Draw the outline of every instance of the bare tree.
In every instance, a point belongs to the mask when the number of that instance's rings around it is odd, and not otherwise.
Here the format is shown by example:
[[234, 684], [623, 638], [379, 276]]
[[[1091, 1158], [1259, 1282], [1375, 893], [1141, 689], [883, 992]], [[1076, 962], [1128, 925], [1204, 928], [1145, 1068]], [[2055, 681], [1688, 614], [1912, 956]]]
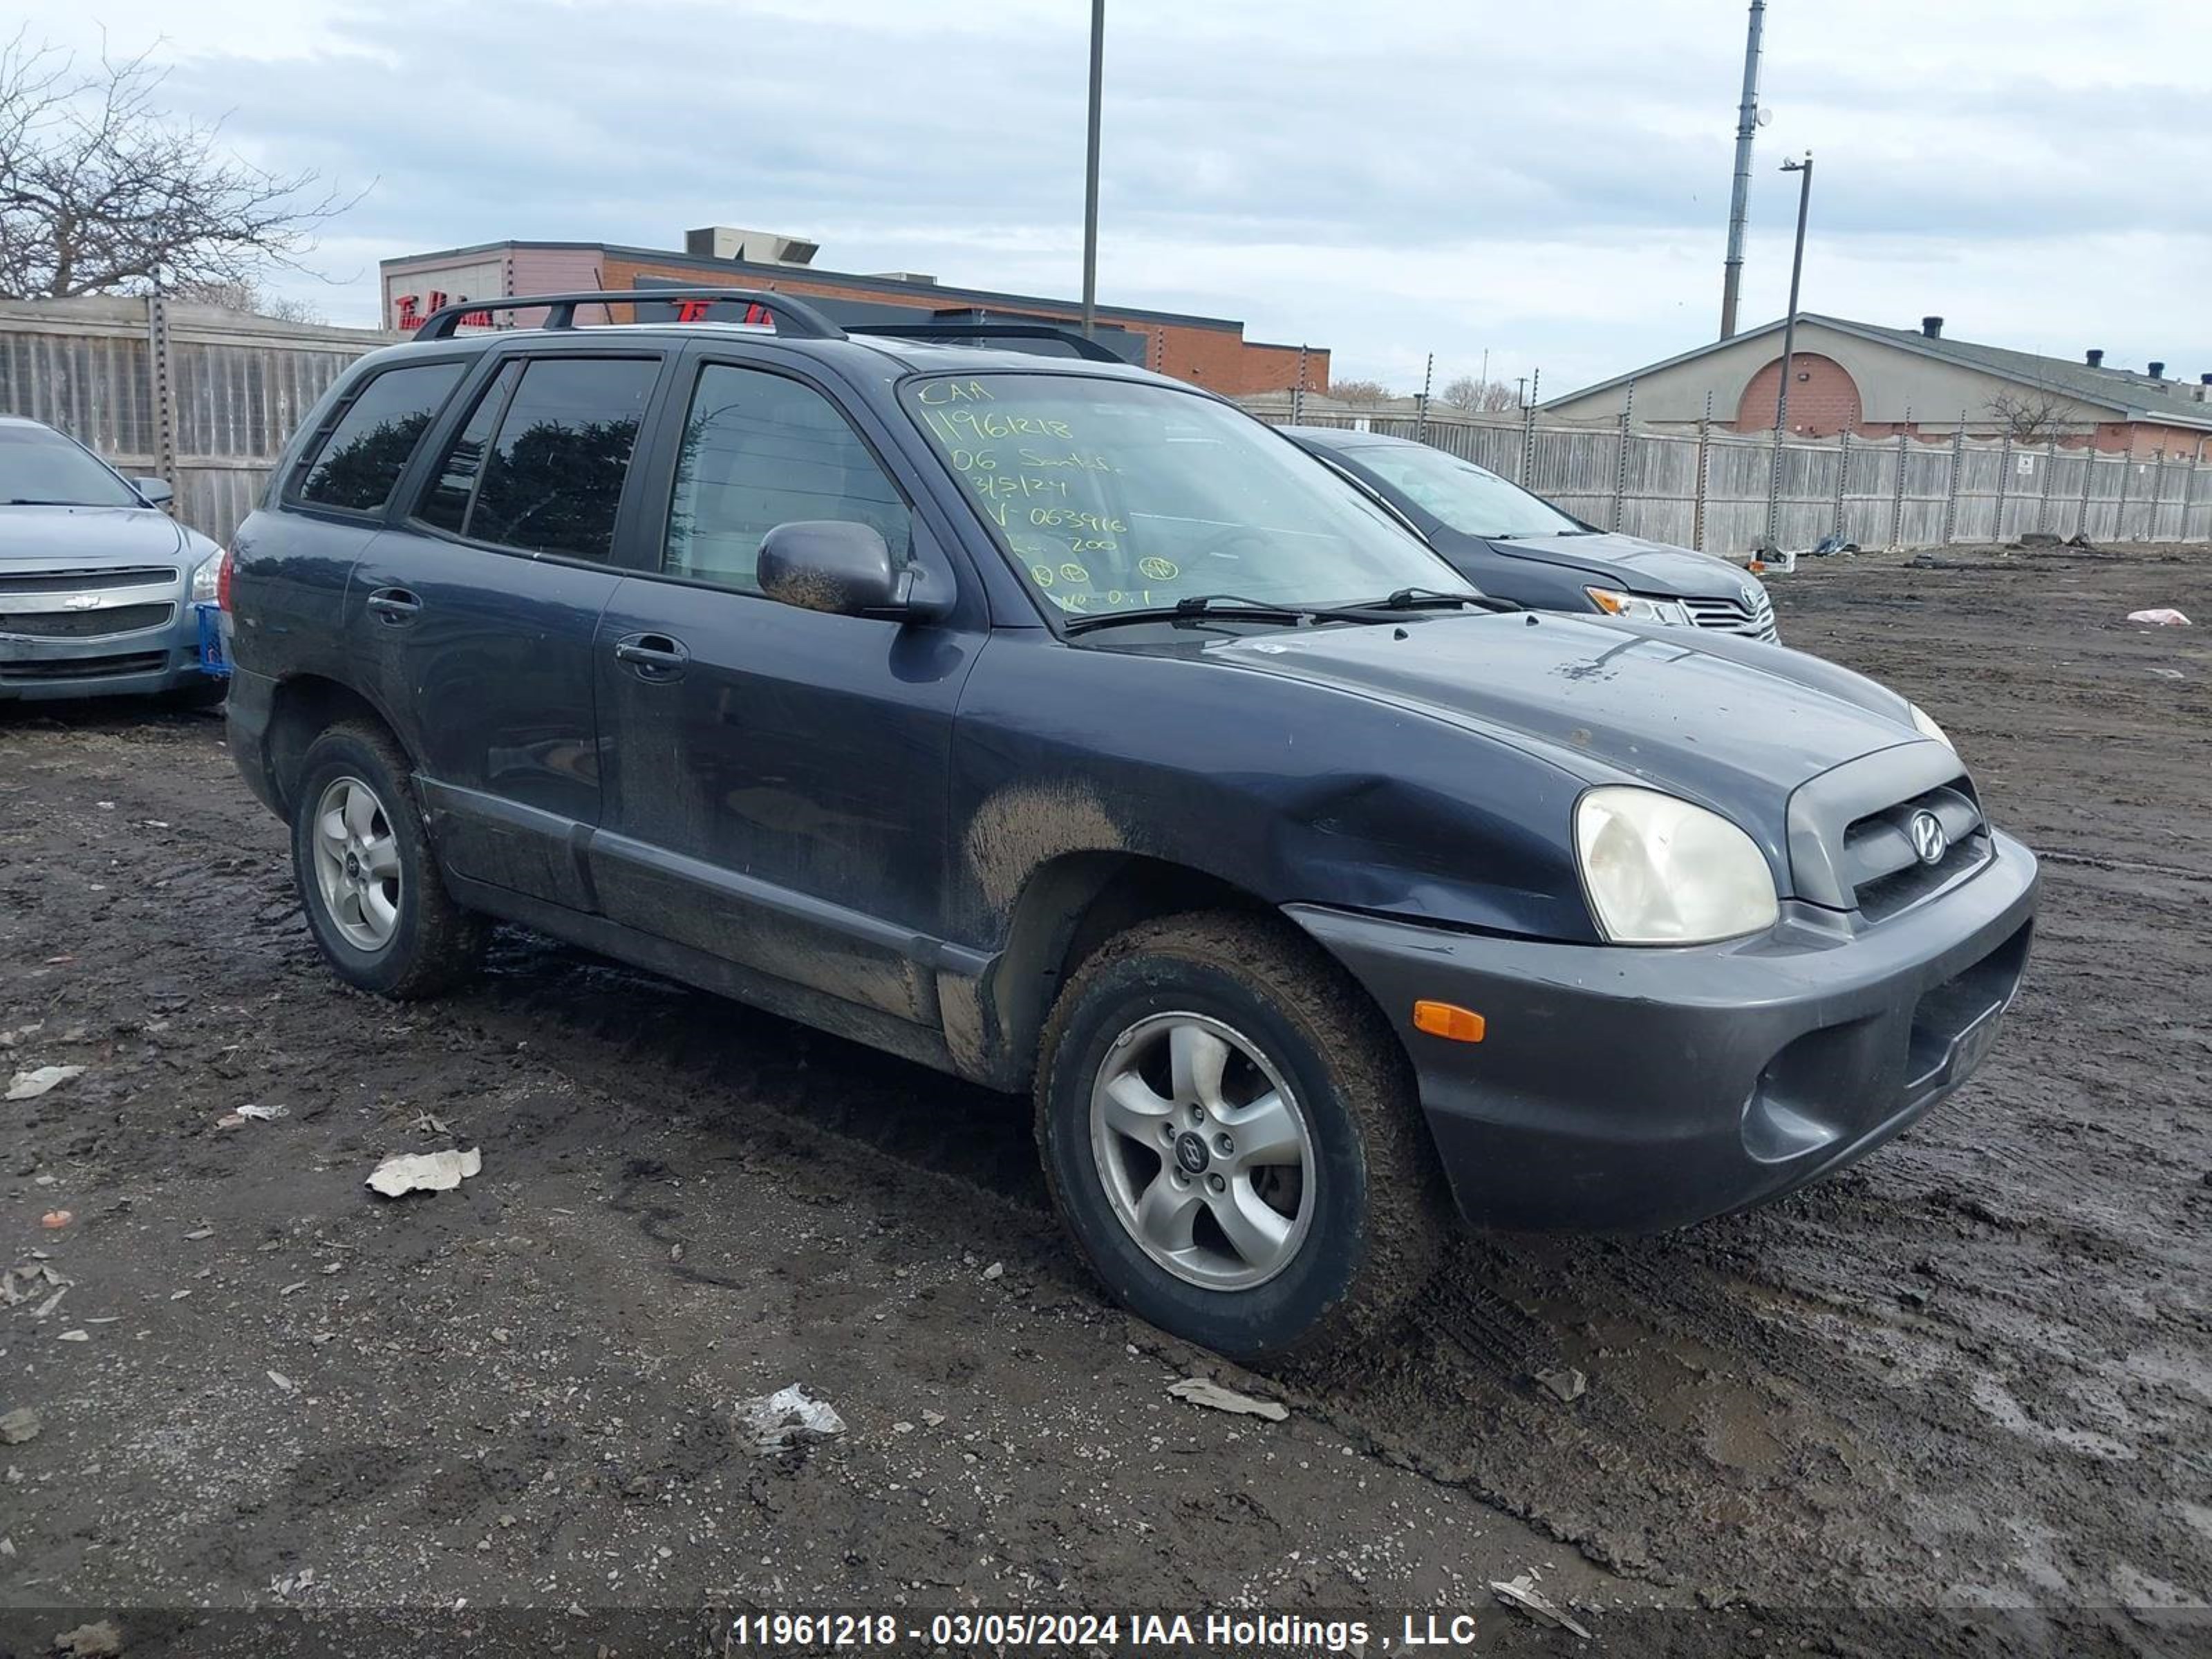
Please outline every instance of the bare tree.
[[311, 301], [271, 294], [250, 277], [225, 281], [198, 280], [187, 282], [166, 290], [172, 300], [256, 314], [298, 324], [322, 324], [328, 319]]
[[166, 74], [144, 55], [81, 70], [70, 56], [47, 46], [31, 48], [21, 31], [0, 52], [0, 295], [18, 298], [58, 297], [249, 281], [270, 264], [293, 265], [319, 225], [353, 204], [322, 190], [313, 171], [279, 174], [252, 166], [221, 144], [221, 125], [175, 118], [157, 102]]
[[2033, 389], [2001, 392], [1992, 397], [1985, 406], [1990, 415], [2007, 428], [2016, 444], [2040, 441], [2057, 436], [2069, 425], [2075, 422], [2074, 404], [2059, 393]]
[[1327, 394], [1341, 401], [1356, 404], [1380, 404], [1390, 400], [1394, 396], [1388, 387], [1377, 380], [1355, 379], [1330, 381]]
[[1483, 381], [1472, 375], [1462, 375], [1447, 383], [1440, 395], [1441, 401], [1450, 407], [1468, 411], [1501, 411], [1517, 408], [1518, 398], [1514, 387], [1502, 381]]

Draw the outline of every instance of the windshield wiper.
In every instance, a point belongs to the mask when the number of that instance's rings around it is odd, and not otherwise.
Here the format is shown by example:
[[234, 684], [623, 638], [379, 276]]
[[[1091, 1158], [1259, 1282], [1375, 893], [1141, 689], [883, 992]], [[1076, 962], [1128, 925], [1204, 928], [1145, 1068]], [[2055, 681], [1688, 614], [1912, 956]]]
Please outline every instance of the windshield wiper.
[[1140, 608], [1077, 616], [1064, 625], [1069, 635], [1127, 623], [1173, 621], [1203, 617], [1282, 623], [1295, 625], [1322, 619], [1370, 620], [1358, 612], [1340, 612], [1329, 608], [1253, 600], [1230, 594], [1199, 594], [1179, 599], [1172, 606]]
[[1425, 588], [1409, 587], [1399, 589], [1378, 602], [1353, 608], [1398, 611], [1411, 610], [1467, 607], [1471, 606], [1492, 611], [1519, 611], [1526, 608], [1516, 602], [1479, 592], [1456, 592]]
[[70, 500], [17, 497], [8, 499], [4, 504], [9, 506], [37, 505], [46, 506], [96, 506], [100, 503]]

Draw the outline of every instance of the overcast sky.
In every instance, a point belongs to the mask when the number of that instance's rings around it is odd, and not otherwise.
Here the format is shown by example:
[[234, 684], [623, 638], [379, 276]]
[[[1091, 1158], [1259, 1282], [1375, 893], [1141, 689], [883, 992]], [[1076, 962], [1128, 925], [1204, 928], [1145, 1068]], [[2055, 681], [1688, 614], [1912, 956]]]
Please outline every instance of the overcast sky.
[[[513, 236], [678, 247], [685, 228], [721, 222], [809, 236], [830, 270], [924, 270], [950, 283], [1050, 295], [1079, 292], [1087, 15], [1085, 0], [1005, 0], [965, 8], [897, 0], [620, 0], [620, 3], [277, 0], [31, 0], [29, 33], [84, 50], [156, 48], [175, 67], [168, 99], [181, 112], [228, 116], [228, 135], [249, 158], [368, 191], [308, 259], [323, 280], [280, 273], [270, 285], [313, 300], [333, 322], [374, 322], [378, 258]], [[1336, 371], [1414, 390], [1431, 350], [1439, 381], [1480, 366], [1507, 380], [1540, 367], [1547, 397], [1700, 343], [1716, 331], [1746, 12], [1737, 0], [1567, 0], [1545, 7], [1459, 0], [1108, 0], [1101, 300], [1244, 319], [1251, 337], [1333, 346]], [[1775, 0], [1770, 4], [1742, 316], [1748, 325], [1784, 310], [1796, 186], [1778, 163], [1809, 148], [1817, 160], [1803, 307], [1902, 326], [1940, 313], [1958, 337], [2070, 356], [2095, 344], [2127, 367], [2156, 357], [2192, 380], [2212, 359], [2212, 4], [2204, 0]]]

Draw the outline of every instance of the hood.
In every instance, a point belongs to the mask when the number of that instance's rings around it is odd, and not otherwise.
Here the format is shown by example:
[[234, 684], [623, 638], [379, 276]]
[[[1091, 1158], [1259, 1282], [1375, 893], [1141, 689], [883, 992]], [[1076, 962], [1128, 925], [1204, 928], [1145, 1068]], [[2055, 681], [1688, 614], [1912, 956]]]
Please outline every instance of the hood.
[[82, 567], [165, 562], [184, 565], [187, 552], [202, 558], [214, 545], [182, 527], [158, 508], [115, 507], [0, 506], [0, 563], [31, 560]]
[[1748, 599], [1755, 580], [1738, 567], [1714, 556], [1625, 535], [1604, 532], [1558, 537], [1540, 536], [1525, 538], [1477, 538], [1500, 555], [1586, 571], [1596, 580], [1627, 590], [1653, 594]]
[[1862, 676], [1783, 647], [1732, 640], [1711, 650], [1677, 629], [1650, 629], [1551, 613], [1528, 612], [1255, 635], [1207, 647], [1203, 656], [1228, 666], [1303, 679], [1504, 741], [1546, 758], [1587, 783], [1636, 782], [1701, 803], [1733, 819], [1767, 851], [1779, 877], [1788, 878], [1786, 806], [1790, 793], [1810, 778], [1870, 753], [1923, 740], [1911, 726], [1907, 702]]

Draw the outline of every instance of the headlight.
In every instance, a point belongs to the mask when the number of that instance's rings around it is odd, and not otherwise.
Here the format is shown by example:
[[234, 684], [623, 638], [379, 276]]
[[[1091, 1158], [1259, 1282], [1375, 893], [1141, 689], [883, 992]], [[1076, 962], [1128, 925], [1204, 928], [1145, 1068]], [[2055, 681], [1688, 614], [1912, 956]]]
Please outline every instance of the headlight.
[[1593, 586], [1584, 589], [1590, 600], [1604, 613], [1628, 619], [1667, 625], [1689, 625], [1690, 620], [1686, 609], [1680, 603]]
[[1941, 726], [1917, 704], [1911, 704], [1910, 708], [1912, 724], [1922, 735], [1956, 751], [1956, 747]]
[[1776, 890], [1766, 860], [1745, 831], [1714, 812], [1668, 795], [1638, 787], [1613, 786], [1593, 788], [1580, 797], [1575, 813], [1576, 845], [1583, 883], [1601, 930], [1611, 943], [1644, 945], [1705, 943], [1758, 932], [1773, 925], [1779, 916]]
[[190, 586], [190, 599], [195, 603], [216, 601], [218, 596], [220, 567], [224, 556], [222, 550], [218, 549], [193, 569]]

